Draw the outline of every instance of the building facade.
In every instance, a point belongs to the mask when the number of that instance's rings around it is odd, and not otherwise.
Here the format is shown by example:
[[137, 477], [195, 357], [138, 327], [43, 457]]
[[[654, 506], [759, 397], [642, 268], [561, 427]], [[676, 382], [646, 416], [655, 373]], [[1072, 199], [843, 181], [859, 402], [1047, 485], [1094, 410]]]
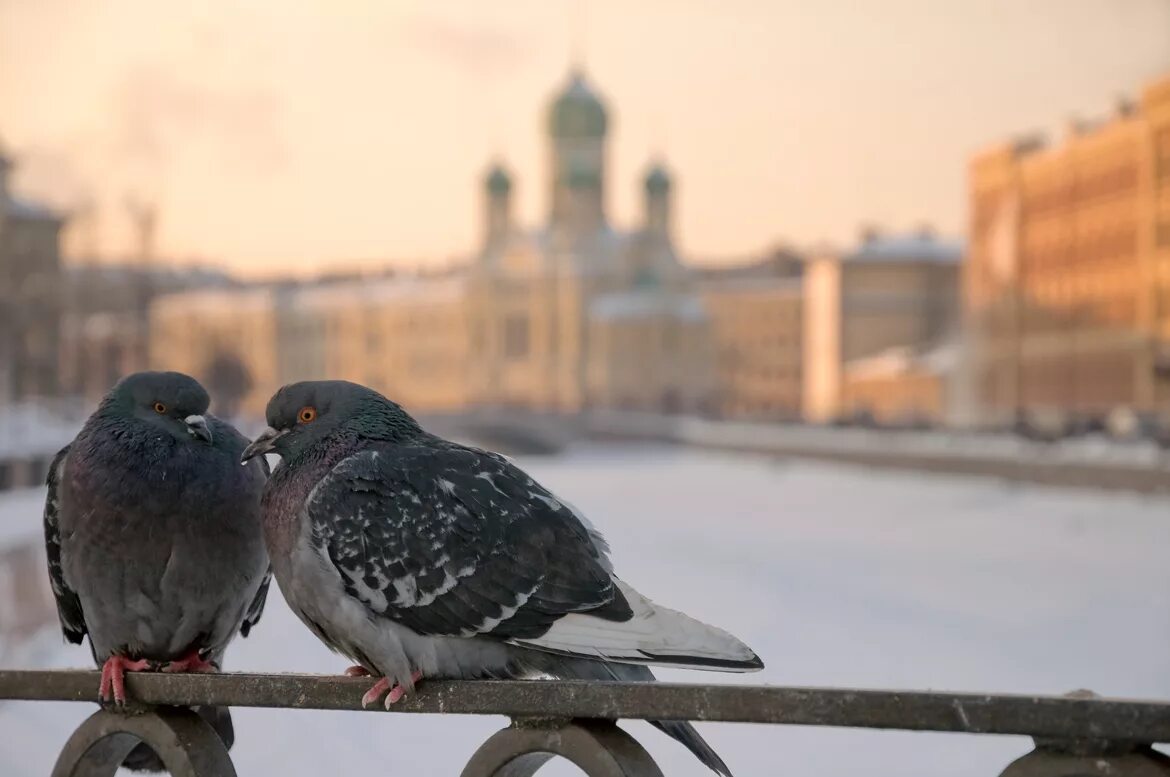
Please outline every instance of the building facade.
[[0, 143], [0, 403], [57, 395], [60, 389], [58, 377], [62, 311], [60, 236], [63, 218], [44, 206], [17, 197], [10, 189], [10, 178], [15, 162]]
[[701, 276], [700, 291], [710, 317], [715, 353], [714, 395], [711, 403], [714, 414], [724, 418], [770, 420], [799, 418], [802, 412], [804, 381], [803, 260], [790, 252], [781, 251], [762, 261], [705, 270]]
[[253, 418], [263, 418], [267, 400], [281, 384], [280, 362], [281, 344], [278, 338], [278, 306], [282, 298], [282, 290], [270, 288], [250, 289], [205, 289], [158, 296], [152, 301], [150, 311], [150, 365], [152, 369], [178, 371], [192, 376], [204, 384], [213, 398], [213, 412], [222, 412], [221, 387], [214, 385], [213, 368], [218, 362], [231, 361], [243, 367], [246, 379], [238, 397], [231, 396], [232, 409]]
[[958, 389], [959, 344], [948, 342], [921, 352], [909, 347], [896, 347], [847, 363], [843, 370], [841, 396], [841, 414], [844, 418], [884, 427], [910, 427], [952, 425], [959, 412], [955, 405], [961, 400]]
[[962, 248], [958, 243], [939, 239], [926, 229], [913, 234], [888, 236], [867, 231], [857, 249], [843, 256], [831, 251], [813, 252], [807, 263], [804, 282], [804, 416], [815, 422], [832, 421], [844, 415], [843, 394], [846, 372], [850, 364], [898, 346], [923, 351], [957, 336]]
[[629, 233], [612, 227], [606, 209], [609, 114], [604, 104], [578, 72], [549, 106], [546, 132], [548, 145], [547, 220], [539, 229], [526, 230], [516, 223], [512, 208], [513, 177], [501, 166], [493, 166], [484, 181], [485, 225], [483, 244], [468, 277], [468, 311], [472, 342], [470, 382], [475, 405], [516, 407], [565, 412], [614, 403], [649, 410], [696, 410], [709, 402], [712, 354], [705, 310], [694, 289], [693, 279], [676, 254], [671, 230], [673, 182], [663, 165], [651, 164], [642, 182], [644, 210], [641, 224]]
[[691, 271], [677, 257], [672, 234], [673, 179], [661, 163], [650, 164], [640, 182], [644, 208], [640, 222], [632, 231], [615, 230], [606, 213], [609, 112], [581, 75], [574, 74], [549, 107], [546, 134], [549, 147], [546, 223], [535, 229], [523, 229], [513, 217], [513, 178], [500, 164], [492, 165], [483, 181], [483, 241], [471, 264], [449, 277], [322, 282], [297, 286], [203, 292], [163, 296], [153, 303], [150, 328], [153, 364], [203, 377], [215, 359], [240, 362], [249, 372], [248, 389], [239, 402], [242, 413], [262, 415], [265, 400], [282, 384], [302, 379], [342, 378], [372, 386], [416, 412], [443, 412], [473, 407], [507, 407], [573, 413], [597, 406], [659, 412], [706, 412], [716, 389], [710, 318]]
[[972, 335], [972, 381], [982, 423], [1003, 425], [1030, 413], [1056, 413], [1065, 418], [1101, 418], [1116, 408], [1170, 415], [1170, 79], [1169, 75], [1147, 86], [1138, 104], [1122, 103], [1114, 117], [1099, 123], [1072, 122], [1065, 140], [1052, 146], [1037, 138], [1002, 144], [975, 156], [969, 168], [971, 253], [964, 291], [965, 313]]

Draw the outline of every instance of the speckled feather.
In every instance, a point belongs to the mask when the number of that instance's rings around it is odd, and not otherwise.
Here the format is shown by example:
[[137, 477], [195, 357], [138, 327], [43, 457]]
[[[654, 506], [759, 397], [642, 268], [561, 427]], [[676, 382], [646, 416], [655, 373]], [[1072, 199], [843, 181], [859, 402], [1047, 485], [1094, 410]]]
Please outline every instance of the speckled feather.
[[[247, 632], [261, 616], [269, 579], [257, 505], [265, 476], [260, 464], [242, 469], [237, 460], [247, 441], [231, 426], [209, 417], [214, 446], [196, 446], [137, 429], [126, 419], [93, 417], [73, 443], [58, 454], [49, 475], [45, 523], [50, 576], [64, 635], [76, 644], [88, 633], [96, 662], [116, 651], [163, 661], [176, 658], [196, 645], [219, 657], [236, 630]], [[201, 624], [184, 620], [197, 612], [212, 618]]]
[[[197, 648], [218, 664], [236, 631], [246, 635], [261, 617], [271, 577], [259, 514], [259, 502], [268, 469], [262, 461], [242, 468], [237, 461], [248, 441], [227, 423], [205, 415], [212, 443], [169, 434], [132, 413], [116, 397], [120, 388], [116, 386], [71, 444], [58, 452], [48, 474], [44, 522], [48, 571], [65, 639], [79, 645], [87, 635], [94, 659], [99, 665], [113, 653], [161, 662], [177, 659]], [[189, 377], [163, 373], [147, 374], [138, 381], [158, 380], [199, 412], [206, 409], [205, 393]], [[230, 746], [233, 732], [227, 709], [199, 709]], [[135, 768], [156, 769], [162, 765], [148, 749], [138, 748], [125, 763]]]
[[[290, 607], [322, 641], [372, 672], [410, 688], [412, 670], [433, 678], [525, 677], [539, 674], [582, 679], [654, 679], [646, 663], [747, 672], [762, 666], [755, 654], [729, 634], [653, 604], [614, 576], [605, 541], [580, 514], [502, 456], [451, 442], [426, 433], [398, 406], [364, 387], [336, 382], [288, 386], [269, 403], [268, 422], [289, 441], [264, 495], [263, 515], [274, 571]], [[688, 747], [713, 770], [728, 775], [727, 767], [688, 722], [655, 724]], [[325, 408], [316, 426], [298, 425], [296, 407]]]

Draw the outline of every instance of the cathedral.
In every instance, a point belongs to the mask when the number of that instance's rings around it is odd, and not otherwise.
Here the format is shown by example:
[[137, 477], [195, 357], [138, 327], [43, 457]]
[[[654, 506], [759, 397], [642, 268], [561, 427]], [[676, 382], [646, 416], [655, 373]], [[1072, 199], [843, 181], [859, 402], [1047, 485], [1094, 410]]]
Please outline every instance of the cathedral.
[[513, 177], [501, 163], [492, 166], [484, 179], [484, 240], [467, 278], [467, 313], [470, 330], [469, 383], [477, 405], [575, 412], [592, 406], [676, 412], [701, 410], [711, 399], [712, 347], [709, 320], [688, 269], [679, 261], [672, 239], [672, 179], [663, 164], [650, 164], [642, 180], [643, 210], [640, 224], [628, 232], [615, 229], [606, 212], [607, 146], [611, 120], [605, 104], [578, 71], [549, 105], [545, 129], [548, 146], [546, 222], [530, 230], [516, 223], [512, 205]]

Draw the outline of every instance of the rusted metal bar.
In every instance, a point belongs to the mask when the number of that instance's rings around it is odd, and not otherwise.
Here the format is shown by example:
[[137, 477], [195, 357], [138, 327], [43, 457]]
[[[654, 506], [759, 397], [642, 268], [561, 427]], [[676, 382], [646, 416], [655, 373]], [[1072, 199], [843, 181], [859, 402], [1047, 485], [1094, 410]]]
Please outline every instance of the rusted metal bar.
[[[1170, 703], [1113, 699], [755, 686], [541, 681], [424, 682], [416, 694], [394, 705], [392, 711], [417, 713], [496, 714], [517, 718], [650, 719], [742, 722], [1035, 736], [1066, 740], [1091, 739], [1170, 743]], [[181, 675], [130, 673], [126, 682], [129, 695], [145, 704], [200, 705], [345, 710], [361, 710], [360, 699], [370, 681], [336, 676], [228, 674]], [[0, 699], [94, 701], [99, 678], [97, 672], [61, 671], [0, 671]]]
[[497, 732], [478, 749], [461, 773], [461, 777], [531, 777], [552, 757], [558, 755], [572, 762], [590, 777], [663, 777], [661, 770], [641, 745], [611, 721], [570, 721], [545, 725], [515, 725]]
[[100, 710], [83, 722], [67, 742], [54, 767], [51, 777], [113, 777], [126, 756], [141, 742], [145, 742], [160, 758], [172, 777], [235, 777], [235, 771], [227, 751], [213, 728], [198, 715], [190, 710], [162, 707], [123, 714]]

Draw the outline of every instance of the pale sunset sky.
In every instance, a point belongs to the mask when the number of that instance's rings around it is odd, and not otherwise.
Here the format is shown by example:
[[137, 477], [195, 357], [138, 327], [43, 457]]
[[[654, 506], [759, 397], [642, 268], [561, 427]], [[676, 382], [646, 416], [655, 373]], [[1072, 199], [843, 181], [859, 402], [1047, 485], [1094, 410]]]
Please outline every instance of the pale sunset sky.
[[590, 80], [611, 108], [609, 214], [616, 227], [630, 226], [640, 215], [639, 179], [650, 156], [661, 153], [677, 177], [677, 238], [684, 257], [748, 256], [780, 241], [851, 243], [863, 222], [903, 230], [928, 222], [944, 233], [963, 233], [966, 164], [973, 151], [1023, 132], [1058, 128], [1071, 116], [1104, 116], [1120, 95], [1136, 96], [1144, 82], [1170, 71], [1170, 0], [565, 0], [408, 2], [385, 0], [251, 0], [193, 3], [152, 0], [0, 0], [0, 139], [19, 159], [16, 189], [62, 207], [92, 210], [69, 235], [69, 248], [117, 256], [131, 247], [123, 203], [127, 194], [158, 201], [160, 254], [186, 263], [200, 258], [249, 275], [378, 264], [443, 262], [475, 252], [481, 228], [480, 178], [492, 157], [504, 158], [516, 177], [519, 218], [532, 226], [546, 213], [544, 120], [548, 98], [563, 84], [576, 48]]

